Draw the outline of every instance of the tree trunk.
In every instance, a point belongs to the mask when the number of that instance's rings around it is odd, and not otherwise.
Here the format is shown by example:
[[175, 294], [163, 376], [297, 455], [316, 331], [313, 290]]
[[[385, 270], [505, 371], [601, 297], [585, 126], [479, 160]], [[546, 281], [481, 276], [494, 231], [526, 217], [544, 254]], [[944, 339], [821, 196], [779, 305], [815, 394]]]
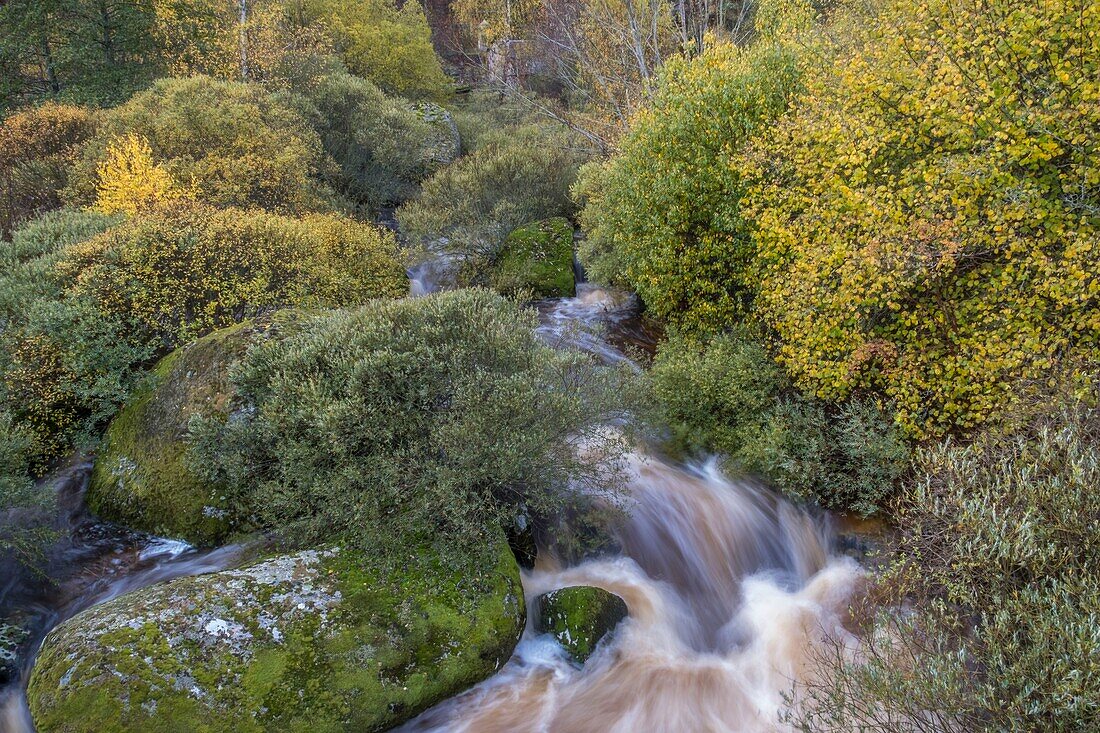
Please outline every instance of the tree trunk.
[[42, 47], [41, 51], [43, 60], [44, 71], [47, 84], [52, 93], [57, 94], [62, 90], [58, 79], [48, 38], [44, 38], [42, 42]]
[[239, 42], [240, 64], [241, 76], [243, 80], [248, 80], [250, 73], [249, 67], [248, 48], [247, 30], [248, 12], [247, 0], [239, 0]]
[[113, 66], [115, 62], [115, 56], [113, 43], [112, 22], [110, 9], [106, 0], [101, 3], [102, 39], [101, 42], [103, 47], [105, 63], [109, 66]]

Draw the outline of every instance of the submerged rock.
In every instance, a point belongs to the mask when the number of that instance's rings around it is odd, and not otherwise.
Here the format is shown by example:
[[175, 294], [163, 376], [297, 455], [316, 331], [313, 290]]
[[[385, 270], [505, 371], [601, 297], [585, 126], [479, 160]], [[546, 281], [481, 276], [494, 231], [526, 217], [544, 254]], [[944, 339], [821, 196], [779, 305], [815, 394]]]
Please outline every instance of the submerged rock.
[[187, 427], [192, 417], [226, 417], [236, 406], [229, 376], [231, 368], [242, 357], [251, 342], [293, 322], [295, 312], [288, 311], [259, 320], [247, 322], [213, 333], [168, 355], [158, 363], [144, 388], [138, 391], [110, 424], [102, 449], [96, 460], [87, 495], [88, 506], [100, 517], [143, 531], [184, 540], [196, 545], [212, 545], [224, 541], [232, 529], [227, 509], [216, 489], [198, 478], [187, 462]]
[[522, 227], [510, 234], [495, 262], [492, 277], [493, 287], [502, 292], [510, 293], [528, 291], [539, 297], [572, 297], [576, 290], [573, 262], [573, 227], [565, 218], [554, 218]]
[[370, 557], [351, 549], [312, 550], [268, 558], [245, 568], [176, 580], [124, 596], [80, 614], [49, 633], [34, 670], [27, 694], [38, 733], [193, 731], [246, 733], [256, 731], [383, 731], [492, 675], [509, 658], [524, 628], [525, 612], [518, 568], [502, 536], [495, 567], [464, 570], [426, 550], [390, 572], [380, 572]]
[[13, 617], [11, 618], [0, 618], [0, 685], [8, 684], [18, 678], [20, 670], [20, 663], [23, 656], [24, 648], [30, 636], [28, 629], [21, 623], [21, 619]]
[[599, 588], [584, 586], [574, 586], [546, 593], [538, 598], [535, 626], [539, 632], [552, 634], [569, 652], [577, 662], [584, 663], [596, 649], [601, 640], [611, 633], [628, 614], [627, 606], [620, 597]]

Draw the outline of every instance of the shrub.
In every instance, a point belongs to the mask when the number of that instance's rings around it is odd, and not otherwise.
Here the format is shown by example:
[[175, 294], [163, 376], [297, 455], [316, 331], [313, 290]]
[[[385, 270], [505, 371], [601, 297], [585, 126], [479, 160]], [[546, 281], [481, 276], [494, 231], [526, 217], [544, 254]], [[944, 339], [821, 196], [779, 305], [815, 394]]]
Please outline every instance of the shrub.
[[676, 336], [661, 346], [650, 373], [655, 397], [661, 408], [663, 420], [671, 430], [674, 442], [682, 451], [715, 451], [735, 456], [752, 436], [761, 430], [780, 393], [787, 386], [782, 372], [759, 343], [743, 336], [728, 335], [715, 338], [706, 344]]
[[118, 222], [118, 218], [93, 212], [62, 209], [42, 216], [24, 225], [15, 232], [11, 242], [0, 242], [0, 323], [9, 330], [25, 322], [27, 313], [36, 301], [60, 298], [64, 284], [56, 269], [56, 263], [68, 246], [91, 239]]
[[639, 113], [612, 159], [587, 165], [574, 191], [584, 205], [579, 219], [587, 235], [580, 249], [581, 260], [592, 279], [628, 286], [641, 296], [652, 314], [684, 329], [700, 332], [721, 330], [745, 315], [753, 295], [751, 230], [741, 213], [741, 201], [749, 182], [739, 154], [751, 137], [782, 113], [799, 85], [794, 55], [781, 47], [766, 44], [747, 50], [719, 43], [697, 59], [668, 62], [651, 107]]
[[335, 161], [338, 167], [327, 179], [330, 185], [352, 201], [364, 205], [373, 213], [384, 205], [400, 203], [416, 194], [420, 182], [458, 155], [456, 135], [445, 112], [436, 107], [434, 119], [427, 109], [421, 111], [402, 100], [388, 97], [372, 83], [341, 70], [325, 75], [303, 90], [299, 103], [304, 115], [318, 132], [325, 150]]
[[451, 83], [443, 71], [431, 40], [431, 32], [422, 8], [419, 3], [405, 3], [399, 9], [393, 0], [367, 0], [350, 4], [341, 0], [304, 0], [302, 7], [306, 15], [326, 26], [334, 37], [345, 63], [353, 72], [370, 80], [388, 92], [407, 97], [444, 100], [451, 91]]
[[374, 297], [395, 297], [406, 294], [409, 285], [397, 255], [396, 241], [388, 232], [338, 216], [318, 214], [296, 219], [260, 211], [218, 210], [189, 206], [146, 214], [77, 247], [70, 248], [58, 266], [72, 281], [71, 294], [91, 299], [103, 311], [135, 323], [162, 346], [170, 346], [265, 311], [287, 306], [340, 306], [360, 304]]
[[298, 543], [325, 540], [335, 532], [349, 532], [356, 542], [395, 552], [433, 544], [445, 553], [478, 553], [488, 545], [485, 534], [527, 512], [536, 513], [558, 504], [580, 487], [602, 485], [615, 456], [602, 425], [615, 401], [617, 375], [577, 353], [550, 349], [536, 336], [534, 314], [485, 290], [462, 290], [415, 299], [377, 300], [357, 310], [319, 316], [288, 337], [251, 347], [233, 380], [243, 405], [229, 420], [192, 421], [194, 465], [217, 485], [224, 486], [234, 515]]
[[21, 222], [61, 205], [60, 191], [67, 185], [68, 170], [79, 154], [80, 147], [94, 132], [94, 120], [87, 110], [75, 106], [48, 103], [15, 112], [6, 117], [0, 125], [0, 235], [6, 240]]
[[866, 730], [910, 732], [916, 719], [923, 731], [1044, 731], [1067, 733], [1093, 729], [1100, 711], [1100, 634], [1094, 614], [1099, 602], [1100, 520], [1100, 414], [1095, 383], [1083, 401], [1070, 394], [1055, 395], [1013, 434], [992, 433], [978, 437], [970, 446], [948, 442], [922, 450], [916, 460], [917, 476], [902, 502], [897, 524], [901, 534], [896, 565], [879, 584], [877, 599], [897, 602], [872, 619], [860, 654], [832, 667], [813, 685], [802, 691], [801, 729], [808, 731]]
[[25, 320], [18, 328], [5, 331], [0, 338], [0, 366], [3, 383], [3, 402], [19, 425], [33, 436], [32, 468], [36, 473], [50, 461], [77, 446], [89, 446], [103, 421], [110, 417], [124, 401], [143, 364], [154, 354], [151, 346], [133, 333], [132, 325], [121, 319], [103, 314], [96, 304], [84, 298], [67, 298], [60, 300], [45, 299], [28, 305]]
[[97, 213], [60, 210], [36, 219], [16, 231], [11, 243], [0, 246], [0, 395], [0, 406], [14, 421], [15, 428], [32, 441], [26, 455], [35, 468], [92, 432], [96, 420], [110, 413], [121, 399], [132, 372], [129, 360], [146, 358], [148, 353], [138, 347], [136, 355], [127, 333], [120, 325], [103, 321], [87, 303], [65, 303], [63, 294], [66, 283], [57, 271], [57, 263], [67, 247], [94, 237], [118, 221], [114, 218]]
[[477, 272], [484, 273], [509, 234], [518, 228], [533, 221], [572, 214], [573, 207], [568, 193], [583, 155], [569, 137], [535, 126], [529, 126], [500, 134], [472, 153], [440, 171], [424, 182], [420, 197], [402, 206], [397, 215], [403, 229], [416, 243], [431, 245], [445, 239], [444, 247], [470, 261]]
[[868, 515], [876, 512], [895, 491], [907, 464], [909, 452], [898, 431], [891, 425], [879, 407], [863, 397], [838, 406], [803, 397], [791, 389], [781, 369], [760, 345], [743, 335], [717, 336], [705, 345], [678, 337], [662, 345], [650, 374], [661, 419], [671, 430], [673, 446], [682, 451], [721, 453], [735, 469], [763, 476], [792, 498], [814, 502], [825, 507]]
[[909, 435], [922, 439], [977, 426], [1006, 406], [1016, 379], [1042, 379], [1060, 359], [1096, 354], [1100, 329], [1100, 256], [1100, 156], [1094, 131], [1100, 123], [1095, 79], [1100, 61], [1088, 39], [1100, 31], [1100, 16], [1079, 2], [911, 3], [889, 0], [869, 9], [852, 4], [837, 15], [840, 43], [823, 47], [806, 78], [806, 93], [795, 112], [762, 138], [752, 154], [763, 181], [744, 199], [756, 228], [758, 263], [763, 272], [758, 311], [781, 337], [780, 358], [800, 387], [825, 399], [842, 399], [860, 389], [882, 391], [897, 405], [899, 421]]
[[15, 231], [10, 242], [0, 243], [0, 269], [4, 278], [10, 279], [15, 276], [13, 268], [30, 263], [43, 256], [59, 252], [69, 245], [86, 240], [105, 231], [121, 219], [96, 212], [71, 209], [61, 209], [41, 216], [23, 225]]
[[123, 213], [131, 215], [156, 206], [161, 206], [182, 200], [188, 194], [172, 178], [171, 174], [161, 165], [154, 161], [150, 147], [146, 139], [130, 134], [108, 146], [106, 158], [97, 170], [98, 178], [95, 209], [107, 214]]
[[897, 428], [891, 424], [881, 408], [869, 399], [856, 397], [838, 406], [793, 394], [782, 398], [772, 407], [760, 431], [746, 438], [735, 457], [744, 470], [767, 477], [792, 498], [812, 501], [827, 508], [853, 512], [866, 516], [879, 512], [893, 496], [908, 465], [909, 450]]
[[539, 115], [521, 102], [512, 97], [496, 91], [474, 89], [458, 98], [448, 108], [453, 115], [460, 134], [463, 152], [468, 154], [498, 139], [509, 131], [539, 122]]
[[3, 407], [34, 437], [33, 466], [39, 470], [46, 461], [87, 442], [125, 400], [143, 368], [156, 353], [208, 331], [287, 304], [319, 305], [356, 305], [373, 297], [403, 295], [408, 287], [392, 235], [339, 217], [316, 214], [299, 220], [266, 213], [189, 207], [170, 211], [156, 210], [88, 239], [118, 220], [95, 213], [57, 212], [17, 232], [8, 258], [13, 264], [0, 280], [0, 315], [7, 323], [0, 337], [0, 381]]
[[152, 164], [163, 168], [179, 186], [194, 189], [195, 197], [210, 205], [252, 207], [295, 213], [332, 209], [337, 203], [333, 192], [317, 180], [331, 163], [325, 156], [317, 133], [286, 102], [253, 85], [197, 77], [184, 79], [162, 79], [124, 104], [103, 114], [102, 123], [74, 167], [66, 196], [73, 204], [93, 205], [103, 165], [111, 158], [111, 149], [132, 135], [149, 142]]

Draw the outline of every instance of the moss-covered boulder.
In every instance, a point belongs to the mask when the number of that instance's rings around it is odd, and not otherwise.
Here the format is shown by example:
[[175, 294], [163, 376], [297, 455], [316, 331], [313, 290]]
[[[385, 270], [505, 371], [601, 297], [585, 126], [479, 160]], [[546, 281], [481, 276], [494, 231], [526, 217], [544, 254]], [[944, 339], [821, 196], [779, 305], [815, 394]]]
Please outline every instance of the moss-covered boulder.
[[575, 586], [549, 592], [538, 598], [535, 626], [539, 632], [552, 634], [578, 662], [584, 663], [596, 649], [601, 640], [611, 633], [628, 614], [627, 606], [621, 598], [600, 588]]
[[565, 218], [555, 218], [525, 226], [510, 234], [494, 264], [492, 278], [493, 287], [502, 292], [530, 291], [539, 297], [572, 297], [575, 293], [575, 280], [573, 266], [573, 227]]
[[288, 311], [218, 331], [171, 353], [158, 363], [150, 377], [110, 424], [94, 467], [87, 495], [88, 506], [101, 517], [139, 530], [182, 539], [197, 545], [213, 545], [225, 540], [231, 529], [224, 502], [216, 489], [199, 479], [188, 465], [186, 437], [191, 416], [226, 417], [235, 406], [229, 373], [254, 339], [267, 337], [294, 321], [295, 312]]
[[245, 568], [177, 580], [124, 596], [78, 615], [49, 633], [37, 661], [27, 695], [38, 733], [207, 733], [384, 731], [493, 674], [509, 658], [524, 628], [525, 612], [518, 568], [502, 536], [494, 568], [461, 568], [426, 551], [382, 572], [376, 560], [350, 548], [308, 551], [268, 558]]

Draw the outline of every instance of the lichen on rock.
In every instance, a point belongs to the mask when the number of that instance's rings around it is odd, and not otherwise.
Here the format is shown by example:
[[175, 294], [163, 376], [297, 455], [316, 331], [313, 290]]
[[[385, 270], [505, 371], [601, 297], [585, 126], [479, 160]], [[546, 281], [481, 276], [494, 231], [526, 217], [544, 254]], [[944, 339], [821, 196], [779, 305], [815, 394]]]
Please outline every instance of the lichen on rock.
[[196, 731], [202, 733], [266, 731], [384, 731], [493, 674], [509, 657], [523, 630], [525, 617], [518, 569], [502, 535], [495, 568], [457, 568], [427, 550], [380, 571], [377, 560], [359, 550], [335, 547], [269, 557], [244, 568], [176, 580], [118, 598], [76, 616], [49, 634], [34, 670], [27, 695], [39, 733]]

